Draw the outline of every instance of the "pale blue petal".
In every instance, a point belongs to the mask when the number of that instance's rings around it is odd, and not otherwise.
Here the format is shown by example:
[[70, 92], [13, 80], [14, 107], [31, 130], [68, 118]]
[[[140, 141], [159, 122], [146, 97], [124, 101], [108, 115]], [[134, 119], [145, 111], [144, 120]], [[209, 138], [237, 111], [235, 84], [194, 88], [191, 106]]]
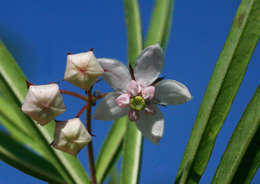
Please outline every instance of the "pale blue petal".
[[144, 136], [146, 138], [150, 141], [155, 144], [158, 144], [160, 140], [163, 135], [164, 127], [164, 119], [162, 114], [159, 108], [157, 106], [154, 114], [145, 114], [144, 111], [140, 112], [140, 116], [138, 120], [136, 122], [137, 127], [141, 132]]
[[115, 90], [127, 90], [128, 83], [131, 81], [131, 77], [128, 68], [126, 68], [124, 64], [119, 61], [112, 59], [104, 58], [101, 58], [97, 59], [104, 71], [103, 77], [106, 82]]
[[161, 72], [163, 65], [164, 62], [163, 51], [159, 44], [154, 44], [156, 45], [152, 45], [144, 49], [137, 59], [136, 61], [136, 65], [134, 69], [134, 74], [136, 79], [138, 83], [145, 85], [143, 86], [148, 86], [158, 78]]
[[173, 105], [182, 104], [190, 100], [192, 97], [188, 88], [183, 84], [177, 81], [173, 80], [161, 80], [155, 87], [155, 92], [154, 101], [160, 104], [167, 105]]
[[125, 107], [123, 108], [119, 107], [116, 103], [116, 98], [122, 93], [116, 92], [111, 92], [106, 95], [97, 106], [94, 113], [94, 119], [101, 120], [114, 120], [119, 118], [127, 114], [129, 110], [129, 107]]

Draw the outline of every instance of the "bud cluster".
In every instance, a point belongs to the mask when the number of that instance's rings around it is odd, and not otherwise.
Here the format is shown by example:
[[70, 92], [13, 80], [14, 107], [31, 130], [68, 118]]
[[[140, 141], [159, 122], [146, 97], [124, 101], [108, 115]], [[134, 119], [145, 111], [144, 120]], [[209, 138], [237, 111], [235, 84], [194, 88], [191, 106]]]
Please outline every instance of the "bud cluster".
[[[54, 119], [59, 115], [65, 112], [66, 108], [64, 104], [62, 96], [58, 84], [54, 83], [43, 85], [33, 85], [32, 83], [28, 83], [28, 91], [21, 109], [26, 114], [41, 125], [43, 126], [47, 124]], [[89, 90], [98, 79], [104, 72], [102, 67], [99, 64], [92, 50], [83, 53], [75, 54], [68, 54], [67, 59], [67, 64], [65, 73], [64, 80], [72, 84], [85, 90], [85, 91]], [[56, 125], [54, 139], [51, 145], [55, 148], [73, 155], [77, 155], [78, 152], [87, 144], [93, 139], [79, 118], [73, 118], [62, 122], [56, 121]]]

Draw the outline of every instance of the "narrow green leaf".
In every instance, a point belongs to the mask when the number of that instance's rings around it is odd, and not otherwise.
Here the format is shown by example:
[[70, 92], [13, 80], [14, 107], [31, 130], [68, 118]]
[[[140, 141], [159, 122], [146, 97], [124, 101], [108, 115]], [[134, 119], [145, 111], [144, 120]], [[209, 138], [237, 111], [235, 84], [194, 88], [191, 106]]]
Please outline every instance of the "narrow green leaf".
[[15, 95], [20, 102], [23, 102], [25, 96], [27, 91], [26, 85], [25, 81], [26, 79], [23, 73], [20, 69], [16, 62], [15, 62], [13, 58], [5, 47], [3, 43], [0, 40], [0, 74], [3, 78], [6, 83]]
[[[247, 172], [241, 171], [243, 167], [247, 167], [248, 165], [247, 160], [245, 159], [243, 159], [240, 166], [238, 171], [234, 177], [232, 184], [239, 184], [240, 178], [243, 182], [243, 184], [248, 184], [252, 183], [252, 181], [259, 168], [260, 164], [260, 152], [259, 147], [260, 141], [259, 143], [260, 132], [259, 127], [255, 137], [253, 138], [253, 142], [251, 143], [245, 156], [243, 157], [246, 158], [252, 158], [254, 159], [250, 160], [250, 168], [248, 168]], [[253, 150], [257, 148], [258, 148], [257, 152]], [[254, 155], [251, 155], [251, 153], [254, 153]]]
[[[140, 164], [142, 148], [142, 135], [136, 127], [135, 123], [128, 122], [126, 133], [124, 141], [123, 152], [122, 165], [120, 179], [120, 183], [127, 184], [133, 184], [138, 183], [138, 178], [140, 170]], [[141, 23], [139, 10], [138, 1], [136, 0], [124, 0], [125, 14], [127, 31], [128, 47], [128, 62], [134, 67], [136, 59], [141, 52], [143, 48], [142, 41]]]
[[[0, 105], [1, 103], [0, 110], [0, 117], [6, 119], [8, 123], [2, 122], [5, 127], [11, 131], [12, 131], [18, 132], [19, 131], [24, 134], [32, 138], [32, 137], [37, 136], [37, 135], [33, 129], [31, 128], [30, 123], [24, 113], [22, 113], [19, 107], [8, 100], [5, 97], [1, 96], [0, 97]], [[13, 129], [11, 130], [11, 127], [13, 127]]]
[[234, 98], [239, 88], [245, 73], [248, 64], [255, 47], [259, 39], [260, 31], [260, 0], [242, 0], [242, 1], [239, 7], [229, 34], [223, 49], [216, 65], [203, 99], [186, 149], [179, 169], [177, 177], [175, 182], [178, 184], [184, 171], [190, 162], [191, 165], [187, 179], [184, 183], [198, 183], [206, 167], [211, 155], [212, 150], [214, 146], [217, 134], [222, 126], [232, 104]]
[[61, 176], [53, 165], [47, 160], [34, 153], [13, 139], [5, 133], [4, 133], [0, 131], [0, 159], [13, 167], [17, 168], [25, 173], [45, 181], [53, 183], [65, 183]]
[[[259, 147], [260, 141], [259, 143], [260, 132], [259, 127], [257, 131], [257, 132], [253, 139], [251, 144], [246, 153], [239, 167], [239, 169], [234, 177], [233, 181], [232, 179], [232, 184], [239, 184], [241, 178], [241, 181], [243, 181], [243, 184], [251, 184], [253, 179], [259, 168], [260, 164], [260, 152]], [[254, 158], [250, 160], [245, 159], [246, 158]], [[248, 170], [244, 169], [242, 168], [246, 168], [247, 166]], [[256, 151], [254, 150], [258, 148], [258, 150]], [[246, 172], [244, 171], [246, 170]], [[242, 182], [240, 183], [242, 184]], [[249, 162], [251, 163], [248, 163]]]
[[129, 184], [134, 184], [138, 183], [140, 171], [140, 163], [142, 151], [142, 142], [143, 144], [142, 138], [142, 134], [137, 129], [135, 123], [131, 122], [128, 123], [128, 124], [124, 142], [123, 151], [122, 167], [121, 172], [120, 179], [120, 183]]
[[141, 52], [143, 48], [142, 42], [142, 32], [140, 14], [139, 10], [138, 1], [136, 0], [124, 0], [125, 14], [125, 18], [127, 30], [128, 51], [128, 63], [132, 65], [133, 68], [137, 57]]
[[174, 0], [170, 0], [169, 7], [168, 6], [168, 11], [166, 23], [164, 31], [164, 35], [162, 40], [161, 43], [161, 47], [165, 50], [167, 46], [169, 39], [171, 31], [172, 24], [173, 20], [173, 18], [174, 12], [173, 14], [174, 6]]
[[217, 170], [211, 184], [220, 184], [224, 183], [237, 184], [249, 184], [253, 178], [257, 170], [260, 165], [260, 119], [260, 85], [247, 107], [244, 113], [235, 129], [227, 147], [218, 166]]
[[[26, 134], [28, 133], [24, 132], [16, 126], [16, 124], [12, 122], [9, 118], [5, 116], [0, 112], [0, 120], [0, 124], [4, 126], [8, 131], [8, 132], [12, 132], [12, 137], [21, 142], [28, 145], [29, 146], [35, 150], [40, 149], [39, 145], [34, 143], [36, 142], [35, 141], [34, 142], [33, 137], [29, 136], [32, 134]], [[0, 108], [0, 111], [1, 111], [2, 108]]]
[[119, 184], [118, 174], [115, 168], [113, 168], [110, 180], [109, 180], [108, 184]]
[[121, 155], [123, 149], [123, 145], [124, 141], [122, 139], [122, 141], [118, 148], [117, 152], [116, 152], [114, 157], [112, 161], [111, 162], [111, 163], [107, 169], [107, 171], [104, 176], [104, 180], [110, 175], [113, 170], [113, 168], [117, 167], [116, 166], [116, 162], [117, 163]]
[[1, 75], [0, 76], [0, 95], [4, 96], [6, 98], [10, 101], [18, 105], [19, 104], [20, 104], [18, 100], [11, 90], [10, 89], [8, 85], [5, 81]]
[[112, 127], [107, 135], [106, 139], [101, 148], [96, 162], [96, 175], [98, 183], [102, 183], [108, 175], [110, 171], [115, 165], [120, 155], [122, 148], [123, 139], [126, 131], [128, 120], [126, 116], [115, 121], [114, 122]]
[[[84, 169], [81, 165], [78, 159], [72, 156], [62, 152], [53, 149], [48, 145], [52, 141], [54, 132], [53, 133], [54, 122], [48, 124], [48, 126], [42, 127], [31, 120], [27, 117], [27, 121], [20, 122], [14, 121], [17, 125], [20, 123], [25, 123], [29, 126], [23, 126], [32, 130], [35, 134], [38, 142], [42, 149], [41, 151], [45, 153], [44, 156], [53, 163], [60, 173], [66, 179], [67, 183], [74, 183], [81, 184], [89, 183], [88, 177]], [[2, 42], [0, 42], [0, 74], [5, 82], [9, 89], [19, 101], [20, 105], [22, 103], [27, 92], [27, 88], [25, 82], [26, 78], [10, 54], [4, 46]], [[19, 109], [16, 113], [23, 113]]]
[[173, 0], [157, 0], [155, 4], [151, 20], [149, 29], [147, 35], [145, 46], [146, 47], [153, 44], [158, 43], [165, 49], [168, 41], [171, 28], [173, 11]]

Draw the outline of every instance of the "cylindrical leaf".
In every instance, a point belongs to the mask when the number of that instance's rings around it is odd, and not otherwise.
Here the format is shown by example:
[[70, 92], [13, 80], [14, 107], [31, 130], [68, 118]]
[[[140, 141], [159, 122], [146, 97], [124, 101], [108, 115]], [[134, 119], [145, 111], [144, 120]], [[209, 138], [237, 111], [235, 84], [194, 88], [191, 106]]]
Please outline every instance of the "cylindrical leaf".
[[0, 132], [0, 159], [7, 163], [8, 164], [24, 172], [25, 173], [38, 178], [45, 181], [53, 183], [65, 183], [58, 171], [57, 171], [55, 167], [53, 167], [52, 163], [29, 150], [6, 134], [7, 133]]
[[154, 7], [152, 16], [151, 20], [146, 39], [145, 43], [145, 47], [158, 43], [160, 43], [161, 47], [165, 49], [168, 41], [171, 28], [173, 12], [173, 0], [157, 0]]
[[211, 155], [212, 150], [214, 146], [217, 135], [222, 126], [231, 106], [235, 96], [240, 86], [252, 54], [260, 36], [260, 0], [242, 0], [235, 17], [229, 34], [224, 47], [220, 55], [202, 102], [188, 143], [175, 182], [178, 183], [181, 179], [184, 171], [191, 164], [186, 182], [184, 183], [198, 183], [206, 167]]
[[248, 105], [243, 115], [235, 129], [227, 147], [218, 166], [217, 170], [211, 184], [220, 184], [224, 183], [237, 184], [249, 184], [253, 178], [257, 170], [260, 165], [260, 119], [260, 86], [259, 86], [254, 96]]
[[[142, 136], [136, 127], [134, 123], [130, 123], [128, 120], [128, 124], [124, 141], [123, 151], [122, 166], [120, 178], [120, 183], [129, 184], [133, 184], [138, 183], [138, 178], [140, 170], [140, 164], [142, 148]], [[138, 4], [138, 0], [124, 0], [125, 12], [128, 40], [128, 60], [130, 65], [131, 64], [133, 68], [137, 57], [141, 52], [143, 47], [142, 43], [142, 39], [141, 24]]]
[[96, 172], [97, 182], [102, 183], [110, 171], [112, 167], [113, 169], [120, 154], [122, 149], [123, 140], [126, 130], [128, 121], [128, 117], [122, 117], [114, 122], [112, 127], [107, 135], [106, 139], [101, 148], [96, 162]]

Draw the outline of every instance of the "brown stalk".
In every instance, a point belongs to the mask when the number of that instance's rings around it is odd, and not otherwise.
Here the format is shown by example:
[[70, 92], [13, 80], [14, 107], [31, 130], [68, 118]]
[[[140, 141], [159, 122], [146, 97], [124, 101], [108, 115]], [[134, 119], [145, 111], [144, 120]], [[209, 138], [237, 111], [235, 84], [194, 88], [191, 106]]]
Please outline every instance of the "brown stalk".
[[[92, 184], [97, 184], [96, 176], [95, 165], [94, 154], [92, 140], [88, 145], [88, 156], [89, 164], [91, 179]], [[87, 109], [86, 123], [88, 132], [92, 133], [91, 128], [91, 120], [92, 104], [92, 96], [91, 91], [92, 89], [89, 90], [85, 92], [88, 94], [88, 100], [86, 101]]]

